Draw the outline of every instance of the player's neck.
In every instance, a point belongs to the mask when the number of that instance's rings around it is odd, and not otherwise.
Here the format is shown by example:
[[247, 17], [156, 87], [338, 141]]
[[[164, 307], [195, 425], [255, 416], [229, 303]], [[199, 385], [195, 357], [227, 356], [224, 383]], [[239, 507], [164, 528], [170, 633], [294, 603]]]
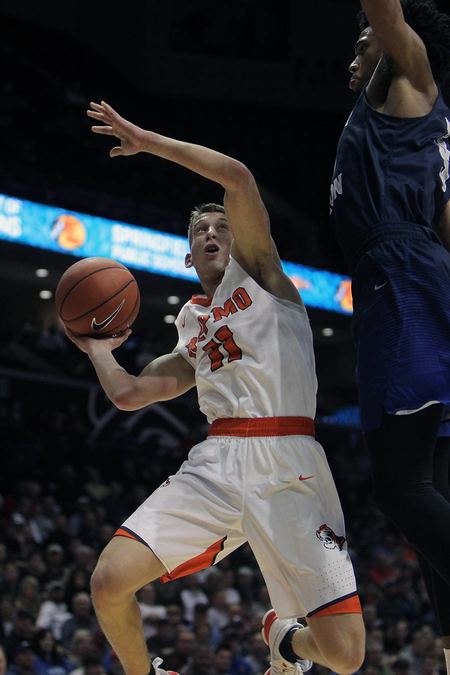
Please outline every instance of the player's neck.
[[215, 276], [210, 278], [204, 278], [200, 279], [202, 288], [204, 292], [207, 297], [212, 298], [216, 290], [220, 284], [223, 278], [223, 271], [219, 276]]

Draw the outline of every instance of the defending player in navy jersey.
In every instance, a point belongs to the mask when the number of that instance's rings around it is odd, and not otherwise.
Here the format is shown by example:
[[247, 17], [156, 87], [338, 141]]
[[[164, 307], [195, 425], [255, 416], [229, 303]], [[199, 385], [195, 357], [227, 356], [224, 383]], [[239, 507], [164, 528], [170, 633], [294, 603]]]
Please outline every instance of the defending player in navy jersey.
[[361, 31], [350, 68], [350, 87], [359, 97], [339, 141], [330, 197], [330, 209], [337, 236], [352, 273], [358, 384], [363, 426], [372, 461], [375, 497], [381, 509], [399, 527], [416, 549], [444, 640], [447, 668], [450, 673], [450, 542], [450, 491], [448, 477], [450, 444], [445, 437], [445, 424], [440, 424], [450, 400], [450, 182], [449, 177], [450, 141], [450, 113], [440, 89], [450, 70], [450, 19], [430, 0], [361, 0], [363, 10], [359, 15]]

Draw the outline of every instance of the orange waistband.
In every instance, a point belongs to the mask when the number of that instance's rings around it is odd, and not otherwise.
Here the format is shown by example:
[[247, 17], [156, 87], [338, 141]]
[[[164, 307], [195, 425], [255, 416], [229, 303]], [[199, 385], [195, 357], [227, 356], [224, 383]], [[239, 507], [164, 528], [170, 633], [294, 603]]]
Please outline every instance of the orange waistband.
[[302, 435], [315, 437], [315, 427], [313, 419], [305, 417], [292, 417], [243, 418], [228, 418], [215, 420], [211, 425], [208, 431], [208, 436], [261, 437], [274, 436]]

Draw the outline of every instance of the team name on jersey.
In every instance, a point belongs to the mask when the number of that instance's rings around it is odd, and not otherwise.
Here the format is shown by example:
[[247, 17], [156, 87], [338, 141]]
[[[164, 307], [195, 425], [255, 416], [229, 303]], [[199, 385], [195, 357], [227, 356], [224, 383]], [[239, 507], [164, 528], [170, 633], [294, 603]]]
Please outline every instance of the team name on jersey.
[[338, 195], [343, 195], [343, 188], [342, 173], [341, 173], [335, 177], [331, 184], [330, 195], [330, 215], [334, 207], [334, 203]]
[[[186, 346], [190, 357], [195, 358], [196, 356], [198, 343], [203, 342], [207, 337], [211, 327], [216, 323], [221, 320], [239, 312], [248, 309], [253, 303], [251, 298], [246, 289], [242, 287], [238, 287], [224, 303], [223, 306], [215, 306], [211, 308], [208, 314], [198, 316], [199, 331], [197, 336], [192, 338]], [[221, 332], [220, 328], [215, 334], [219, 339], [223, 343], [223, 336], [216, 334]]]
[[443, 192], [446, 192], [447, 188], [447, 182], [450, 175], [450, 171], [449, 167], [450, 163], [450, 150], [449, 146], [450, 130], [450, 122], [446, 117], [445, 119], [447, 129], [447, 133], [440, 138], [436, 141], [441, 156], [443, 161], [443, 165], [441, 169], [439, 174], [441, 182]]

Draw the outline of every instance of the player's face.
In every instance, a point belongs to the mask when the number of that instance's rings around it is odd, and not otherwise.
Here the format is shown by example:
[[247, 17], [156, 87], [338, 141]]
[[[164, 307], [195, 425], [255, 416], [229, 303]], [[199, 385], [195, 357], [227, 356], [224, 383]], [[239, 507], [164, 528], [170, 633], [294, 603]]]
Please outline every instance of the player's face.
[[224, 213], [216, 212], [210, 213], [202, 214], [192, 227], [191, 252], [189, 258], [190, 264], [195, 268], [201, 280], [203, 276], [212, 277], [222, 275], [229, 261], [231, 245], [233, 237], [226, 217]]
[[363, 30], [359, 36], [355, 46], [355, 57], [349, 67], [351, 78], [349, 84], [349, 88], [356, 93], [359, 93], [369, 82], [382, 55], [382, 51], [381, 46], [370, 27]]

